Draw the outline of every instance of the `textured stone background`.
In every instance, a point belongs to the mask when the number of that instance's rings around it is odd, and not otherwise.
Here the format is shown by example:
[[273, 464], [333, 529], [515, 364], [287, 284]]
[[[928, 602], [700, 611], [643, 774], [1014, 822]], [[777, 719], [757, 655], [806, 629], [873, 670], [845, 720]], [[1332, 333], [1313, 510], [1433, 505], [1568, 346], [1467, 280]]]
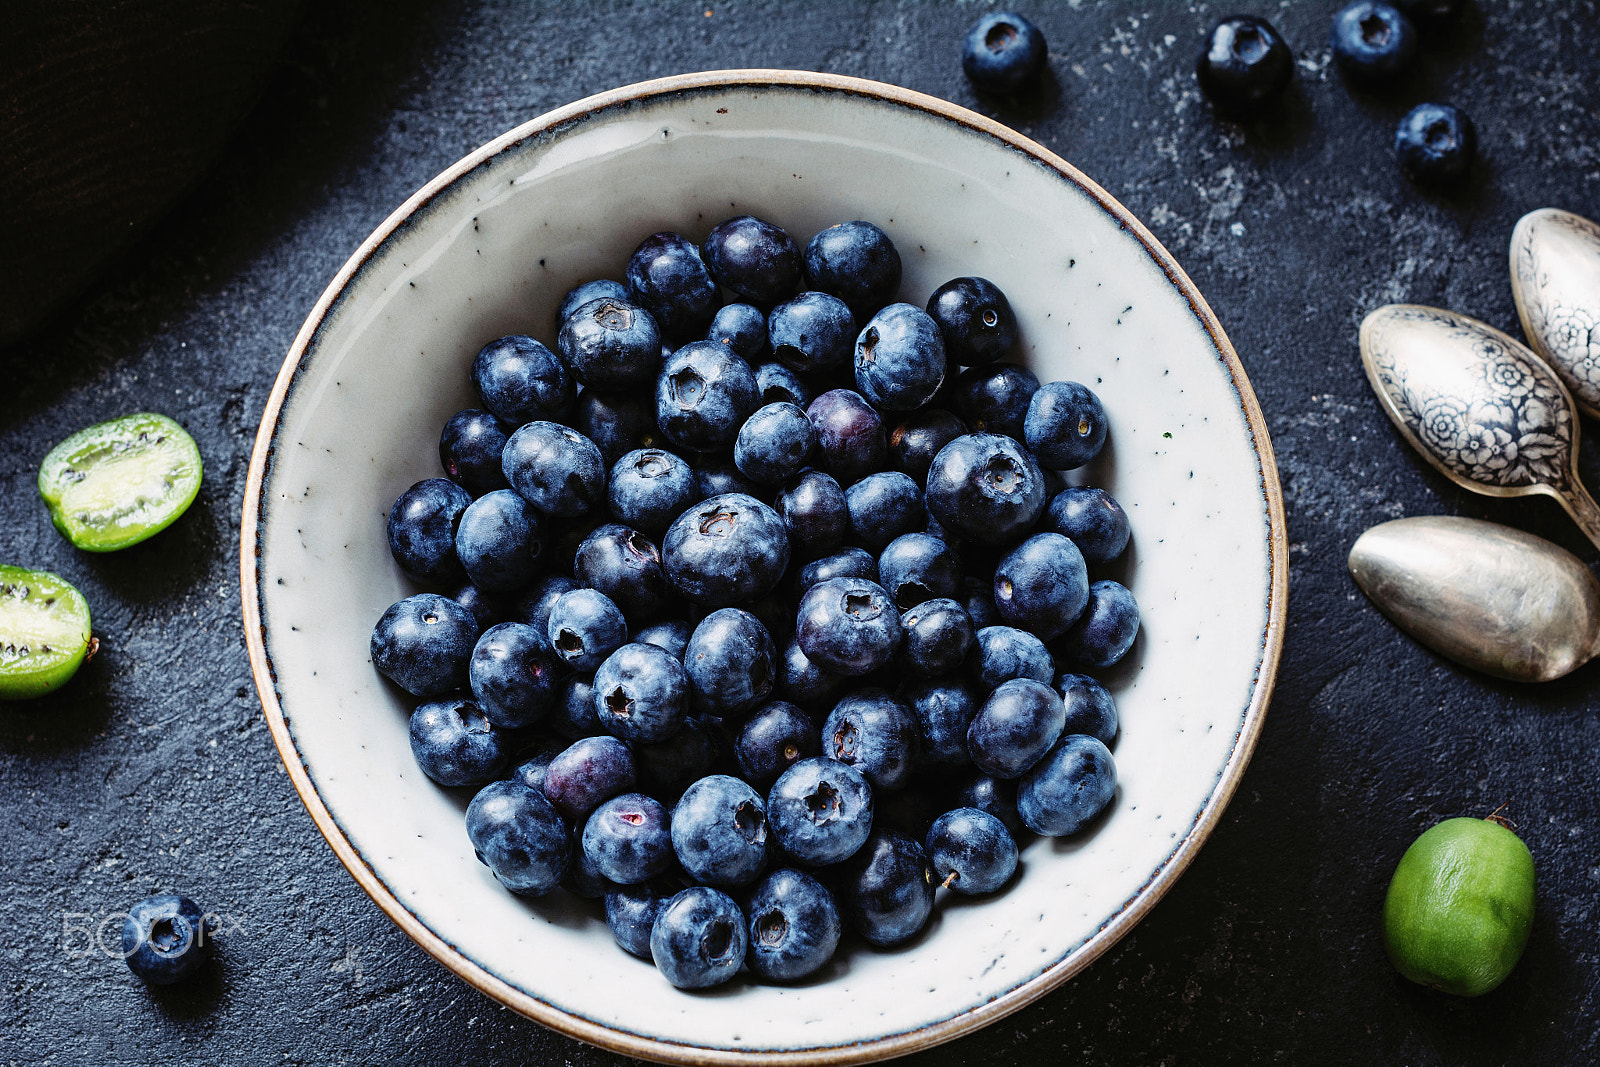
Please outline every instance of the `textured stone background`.
[[[1510, 227], [1523, 212], [1548, 204], [1600, 216], [1600, 99], [1593, 48], [1600, 26], [1594, 3], [1477, 2], [1459, 28], [1426, 50], [1419, 75], [1383, 97], [1350, 91], [1330, 66], [1325, 34], [1335, 3], [1258, 4], [1298, 48], [1299, 75], [1278, 118], [1244, 126], [1217, 122], [1194, 88], [1193, 56], [1215, 10], [1206, 4], [1032, 3], [1051, 45], [1049, 83], [1017, 110], [975, 98], [958, 69], [958, 40], [986, 3], [703, 2], [547, 4], [354, 0], [310, 5], [263, 98], [208, 179], [81, 302], [30, 342], [0, 353], [0, 559], [64, 574], [93, 604], [103, 652], [66, 691], [29, 706], [0, 707], [0, 865], [10, 882], [0, 904], [0, 1063], [618, 1063], [501, 1009], [436, 966], [374, 907], [332, 857], [286, 780], [251, 685], [238, 617], [237, 522], [249, 447], [271, 383], [298, 326], [337, 267], [406, 195], [477, 144], [549, 108], [619, 84], [683, 71], [734, 66], [796, 67], [884, 79], [994, 114], [1076, 163], [1150, 224], [1208, 296], [1250, 372], [1279, 452], [1291, 537], [1291, 621], [1275, 699], [1254, 761], [1215, 835], [1165, 901], [1103, 959], [1060, 991], [978, 1034], [906, 1061], [930, 1065], [998, 1062], [1564, 1064], [1600, 1059], [1600, 831], [1593, 782], [1595, 667], [1538, 689], [1496, 682], [1460, 670], [1400, 636], [1361, 598], [1344, 571], [1348, 546], [1367, 525], [1402, 515], [1457, 513], [1506, 521], [1559, 541], [1593, 564], [1597, 554], [1550, 501], [1494, 502], [1458, 491], [1405, 449], [1370, 394], [1357, 361], [1356, 326], [1369, 308], [1395, 299], [1440, 304], [1516, 331], [1505, 266]], [[1376, 923], [1387, 876], [1413, 836], [1443, 816], [1487, 813], [1506, 803], [1539, 867], [1539, 912], [1526, 958], [1498, 992], [1470, 1004], [1434, 996], [1397, 978], [1384, 959]], [[140, 408], [167, 411], [195, 433], [209, 473], [193, 511], [157, 540], [111, 557], [79, 554], [54, 533], [33, 489], [38, 460], [76, 427]], [[146, 989], [119, 963], [62, 934], [64, 913], [100, 917], [169, 887], [237, 919], [206, 977], [168, 991]], [[1465, 187], [1445, 195], [1418, 191], [1395, 168], [1388, 143], [1397, 117], [1423, 98], [1454, 101], [1477, 119], [1485, 157]], [[1594, 485], [1600, 462], [1586, 445], [1582, 470]]]

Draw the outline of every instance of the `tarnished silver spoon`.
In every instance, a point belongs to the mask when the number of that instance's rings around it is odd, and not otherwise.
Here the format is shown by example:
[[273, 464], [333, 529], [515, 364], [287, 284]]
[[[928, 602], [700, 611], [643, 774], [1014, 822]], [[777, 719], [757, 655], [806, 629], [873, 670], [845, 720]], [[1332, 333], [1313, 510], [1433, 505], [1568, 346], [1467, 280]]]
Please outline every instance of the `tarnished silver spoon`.
[[1545, 539], [1499, 524], [1461, 517], [1431, 516], [1400, 519], [1380, 524], [1362, 534], [1350, 551], [1348, 567], [1358, 586], [1388, 618], [1417, 641], [1462, 664], [1499, 677], [1520, 681], [1549, 681], [1569, 673], [1600, 653], [1600, 584], [1576, 556]]
[[1410, 443], [1441, 473], [1465, 488], [1498, 498], [1542, 494], [1555, 497], [1596, 545], [1600, 547], [1600, 507], [1582, 486], [1576, 472], [1578, 421], [1570, 394], [1555, 373], [1525, 346], [1489, 325], [1452, 312], [1415, 305], [1386, 305], [1367, 315], [1360, 330], [1361, 355], [1368, 379], [1390, 417]]
[[1546, 207], [1525, 215], [1515, 226], [1510, 247], [1510, 265], [1514, 300], [1530, 347], [1553, 367], [1583, 412], [1600, 418], [1600, 226], [1571, 212]]

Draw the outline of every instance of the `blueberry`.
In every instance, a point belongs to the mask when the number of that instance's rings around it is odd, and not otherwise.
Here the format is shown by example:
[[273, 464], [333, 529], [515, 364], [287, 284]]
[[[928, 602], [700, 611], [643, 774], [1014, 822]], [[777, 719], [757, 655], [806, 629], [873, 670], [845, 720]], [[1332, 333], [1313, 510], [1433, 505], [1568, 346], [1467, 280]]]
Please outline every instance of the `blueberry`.
[[778, 484], [798, 473], [811, 453], [816, 441], [816, 433], [803, 410], [793, 404], [785, 402], [765, 405], [753, 413], [738, 431], [734, 446], [735, 464], [745, 476], [759, 483]]
[[921, 407], [937, 392], [944, 379], [946, 360], [943, 341], [937, 326], [927, 313], [911, 304], [895, 303], [880, 310], [859, 334], [855, 344], [855, 379], [859, 392], [874, 406], [882, 410], [907, 411]]
[[783, 522], [770, 507], [747, 495], [734, 493], [712, 497], [684, 511], [668, 530], [662, 545], [666, 575], [679, 594], [704, 607], [714, 609], [757, 598], [774, 589], [789, 564], [789, 542]]
[[959, 417], [943, 409], [930, 407], [906, 414], [888, 432], [888, 459], [896, 469], [908, 475], [920, 486], [925, 485], [927, 474], [933, 459], [946, 444], [967, 432], [967, 428]]
[[845, 302], [825, 292], [807, 291], [774, 308], [768, 316], [768, 335], [774, 358], [781, 364], [799, 373], [815, 373], [843, 366], [849, 360], [856, 332], [854, 316]]
[[802, 281], [803, 269], [801, 251], [792, 237], [780, 227], [749, 215], [743, 215], [720, 222], [708, 235], [701, 247], [701, 257], [716, 282], [750, 304], [769, 308], [794, 292]]
[[765, 313], [750, 304], [734, 303], [720, 308], [713, 319], [706, 339], [724, 346], [757, 369], [758, 386], [760, 382], [759, 365], [778, 366], [766, 362], [772, 358]]
[[567, 292], [559, 305], [555, 325], [557, 333], [567, 319], [579, 308], [596, 300], [604, 298], [626, 301], [630, 298], [627, 286], [620, 282], [608, 279], [600, 279], [581, 283]]
[[441, 435], [439, 449], [441, 463], [448, 477], [473, 494], [507, 488], [501, 464], [501, 455], [508, 436], [513, 428], [500, 421], [489, 410], [467, 409], [454, 414], [446, 423]]
[[916, 717], [923, 742], [919, 761], [922, 766], [950, 769], [970, 766], [971, 762], [967, 749], [967, 732], [980, 707], [981, 702], [971, 686], [959, 678], [943, 677], [910, 683], [900, 691], [900, 697]]
[[595, 589], [580, 588], [561, 594], [551, 606], [546, 633], [554, 654], [573, 670], [588, 672], [596, 670], [605, 659], [628, 641], [628, 630], [624, 617], [613, 601]]
[[475, 501], [462, 513], [455, 536], [455, 553], [471, 583], [490, 593], [514, 593], [528, 584], [536, 575], [543, 546], [543, 527], [538, 512], [519, 494], [508, 488], [486, 493]]
[[794, 704], [779, 700], [762, 707], [746, 721], [735, 742], [735, 754], [740, 774], [755, 788], [767, 790], [785, 770], [801, 759], [821, 755], [818, 728], [810, 717]]
[[1470, 166], [1476, 154], [1476, 134], [1474, 125], [1465, 113], [1448, 104], [1423, 103], [1416, 106], [1401, 120], [1395, 134], [1395, 152], [1403, 167], [1414, 180], [1425, 183], [1446, 183], [1460, 178]]
[[966, 611], [954, 599], [938, 598], [922, 601], [904, 612], [901, 618], [903, 637], [901, 661], [912, 674], [919, 677], [941, 677], [959, 669], [976, 640], [974, 626]]
[[617, 460], [611, 469], [608, 485], [608, 496], [611, 513], [624, 524], [652, 534], [660, 535], [683, 510], [698, 499], [694, 473], [687, 462], [673, 453], [657, 449], [640, 449], [628, 453]]
[[418, 765], [429, 778], [444, 786], [478, 786], [492, 779], [508, 761], [508, 751], [504, 740], [473, 700], [449, 699], [424, 703], [415, 709], [410, 719], [409, 732], [412, 753]]
[[561, 594], [580, 587], [578, 583], [570, 576], [559, 574], [547, 574], [536, 579], [514, 606], [514, 618], [530, 626], [542, 651], [553, 655], [553, 647], [548, 643], [548, 621], [550, 608]]
[[1095, 679], [1087, 675], [1068, 672], [1057, 674], [1053, 686], [1062, 697], [1067, 712], [1062, 734], [1085, 734], [1095, 737], [1109, 747], [1114, 740], [1119, 729], [1119, 718], [1114, 700], [1108, 691]]
[[866, 475], [883, 468], [886, 464], [887, 444], [881, 417], [858, 393], [841, 389], [826, 392], [816, 397], [807, 409], [807, 415], [817, 432], [818, 452], [822, 467], [843, 486], [848, 486]]
[[732, 979], [744, 960], [748, 945], [745, 916], [730, 896], [712, 887], [694, 886], [680, 892], [663, 905], [655, 920], [650, 939], [651, 955], [658, 969], [671, 984], [680, 989], [708, 988]]
[[473, 362], [472, 377], [484, 407], [500, 419], [514, 426], [536, 420], [563, 421], [570, 409], [575, 394], [570, 373], [559, 357], [534, 338], [521, 335], [509, 335], [490, 342], [478, 352]]
[[599, 591], [611, 599], [628, 618], [641, 619], [657, 614], [667, 605], [670, 594], [658, 547], [638, 531], [617, 523], [609, 523], [599, 527], [582, 542], [574, 556], [574, 573], [580, 582]]
[[1026, 419], [1032, 399], [1040, 386], [1037, 377], [1026, 368], [1012, 364], [991, 364], [969, 368], [957, 378], [952, 398], [956, 412], [976, 431], [1005, 435], [1019, 442], [1024, 441]]
[[[519, 782], [542, 794], [544, 781], [551, 761], [559, 754], [560, 748], [536, 742], [532, 745], [523, 744], [512, 757], [513, 768], [504, 776], [510, 780]], [[531, 756], [526, 754], [531, 751]]]
[[976, 633], [972, 665], [975, 683], [987, 690], [1014, 678], [1028, 678], [1045, 684], [1054, 678], [1053, 658], [1040, 639], [1031, 633], [1005, 625], [995, 625], [979, 629]]
[[1095, 669], [1107, 668], [1119, 661], [1131, 647], [1138, 633], [1140, 619], [1137, 605], [1130, 591], [1116, 581], [1102, 580], [1090, 585], [1087, 605], [1074, 625], [1065, 632], [1055, 647], [1071, 662]]
[[572, 675], [565, 680], [545, 725], [558, 735], [569, 740], [575, 740], [596, 735], [604, 732], [596, 713], [594, 694], [591, 677], [587, 675]]
[[1005, 295], [993, 282], [981, 277], [959, 277], [943, 284], [930, 296], [926, 309], [941, 333], [950, 365], [970, 366], [993, 362], [1008, 353], [1018, 337], [1017, 319]]
[[860, 320], [864, 320], [879, 308], [893, 300], [901, 281], [901, 259], [893, 243], [883, 230], [869, 222], [853, 221], [832, 226], [815, 234], [807, 244], [804, 254], [806, 275], [812, 288], [840, 298]]
[[132, 972], [147, 983], [158, 985], [170, 985], [196, 972], [204, 963], [209, 953], [206, 937], [209, 931], [204, 917], [195, 903], [187, 897], [171, 894], [158, 894], [132, 905], [124, 918], [121, 937], [123, 956]]
[[931, 915], [935, 893], [934, 871], [921, 844], [895, 829], [876, 829], [849, 862], [844, 870], [839, 901], [842, 914], [870, 944], [886, 948], [903, 943], [920, 931]]
[[747, 909], [749, 921], [747, 963], [751, 970], [765, 979], [790, 982], [814, 974], [832, 959], [843, 929], [836, 903], [823, 885], [812, 876], [792, 868], [784, 868], [768, 874], [752, 891]]
[[873, 794], [864, 776], [855, 768], [824, 756], [800, 760], [778, 777], [767, 799], [767, 817], [775, 844], [804, 864], [820, 866], [839, 862], [854, 854], [869, 837], [873, 815]]
[[657, 424], [654, 396], [645, 391], [619, 393], [587, 388], [578, 399], [573, 428], [593, 442], [600, 451], [605, 464], [614, 464], [624, 455], [634, 450], [660, 446], [664, 440]]
[[1018, 784], [1017, 809], [1020, 817], [1029, 829], [1046, 836], [1064, 836], [1077, 832], [1088, 821], [1105, 809], [1116, 791], [1116, 774], [1114, 760], [1108, 748], [1096, 738], [1077, 734], [1063, 736], [1060, 741]]
[[717, 735], [709, 720], [690, 716], [684, 720], [682, 727], [667, 740], [652, 744], [636, 743], [632, 746], [643, 784], [655, 795], [669, 802], [692, 783], [710, 772], [718, 757]]
[[849, 515], [845, 493], [834, 478], [818, 470], [805, 469], [786, 482], [774, 501], [775, 510], [785, 524], [792, 544], [807, 556], [834, 551], [842, 545], [849, 531]]
[[767, 628], [749, 612], [734, 608], [724, 608], [711, 613], [694, 629], [683, 658], [697, 709], [714, 715], [739, 716], [753, 709], [771, 694], [777, 675], [777, 650]]
[[631, 954], [647, 960], [651, 960], [650, 937], [655, 920], [671, 895], [654, 882], [646, 882], [637, 885], [613, 887], [605, 893], [604, 902], [606, 921], [618, 945]]
[[370, 642], [370, 654], [375, 669], [413, 695], [427, 697], [467, 687], [470, 656], [479, 635], [478, 622], [471, 612], [451, 599], [435, 594], [419, 594], [403, 599], [387, 609], [376, 624]]
[[462, 515], [473, 502], [467, 490], [444, 478], [431, 478], [414, 484], [397, 499], [387, 518], [387, 537], [392, 556], [404, 571], [421, 582], [444, 585], [459, 581], [464, 574], [455, 550], [455, 534]]
[[609, 734], [578, 739], [553, 757], [545, 772], [542, 791], [554, 808], [567, 818], [581, 824], [598, 805], [613, 797], [634, 790], [640, 775], [631, 749], [626, 743]]
[[1046, 505], [1042, 473], [1033, 458], [1012, 438], [990, 433], [975, 433], [956, 438], [938, 453], [929, 471], [925, 499], [929, 512], [943, 525], [961, 537], [986, 545], [1002, 545], [1032, 529]]
[[595, 300], [578, 308], [565, 320], [558, 337], [558, 346], [563, 359], [578, 382], [587, 388], [623, 390], [652, 384], [662, 353], [661, 336], [654, 320], [648, 312], [623, 300], [608, 297]]
[[956, 892], [965, 895], [990, 894], [1002, 887], [1016, 872], [1019, 848], [1002, 822], [992, 814], [977, 808], [964, 807], [948, 812], [936, 819], [926, 838], [925, 848], [936, 879]]
[[753, 369], [745, 361], [717, 342], [699, 341], [684, 345], [664, 361], [656, 383], [657, 424], [669, 440], [683, 447], [704, 450], [731, 447], [742, 424], [760, 405]]
[[468, 609], [478, 623], [481, 631], [510, 618], [510, 609], [504, 601], [481, 590], [470, 582], [464, 582], [448, 594], [448, 598]]
[[533, 421], [519, 427], [509, 439], [503, 453], [503, 469], [512, 488], [545, 514], [566, 517], [581, 515], [604, 503], [606, 466], [597, 445], [576, 431], [554, 422]]
[[626, 267], [626, 278], [632, 300], [650, 314], [667, 340], [673, 343], [704, 336], [718, 306], [717, 287], [693, 242], [676, 233], [662, 232], [646, 238], [634, 252]]
[[981, 17], [967, 34], [962, 51], [962, 68], [974, 87], [984, 92], [1000, 95], [1013, 95], [1027, 89], [1037, 82], [1047, 60], [1047, 45], [1042, 32], [1024, 16], [1013, 13], [990, 13]]
[[526, 727], [544, 717], [555, 703], [560, 682], [558, 666], [546, 651], [546, 644], [532, 627], [515, 621], [492, 626], [479, 637], [469, 661], [469, 681], [472, 692], [486, 718], [496, 725], [511, 729]]
[[1012, 679], [997, 686], [980, 708], [969, 729], [967, 739], [969, 755], [980, 771], [1001, 779], [1017, 779], [1042, 758], [1060, 736], [1065, 720], [1065, 709], [1061, 698], [1046, 684], [1030, 679]]
[[619, 884], [636, 884], [666, 872], [674, 862], [668, 813], [660, 803], [647, 795], [635, 792], [612, 797], [599, 805], [585, 822], [581, 836], [582, 848], [589, 859], [604, 877]]
[[797, 572], [795, 586], [798, 593], [802, 594], [813, 586], [833, 578], [852, 577], [878, 583], [879, 573], [877, 563], [866, 550], [856, 547], [848, 547], [806, 564]]
[[924, 515], [922, 493], [909, 477], [896, 471], [883, 471], [865, 476], [845, 490], [845, 497], [853, 538], [860, 546], [872, 551], [883, 551], [890, 542], [922, 525]]
[[994, 603], [992, 578], [982, 579], [969, 576], [963, 579], [959, 598], [977, 631], [1003, 622]]
[[1107, 430], [1107, 421], [1099, 398], [1085, 386], [1075, 382], [1058, 381], [1045, 384], [1031, 397], [1024, 422], [1024, 442], [1043, 468], [1060, 471], [1077, 469], [1095, 458], [1104, 446]]
[[704, 453], [694, 458], [693, 469], [696, 488], [696, 502], [731, 493], [739, 493], [765, 501], [772, 487], [756, 483], [739, 471], [730, 454], [722, 453]]
[[667, 740], [681, 727], [688, 712], [690, 692], [688, 678], [682, 663], [668, 652], [654, 645], [631, 643], [623, 645], [607, 657], [594, 674], [593, 691], [597, 719], [605, 730], [616, 736], [632, 742], [653, 743]]
[[966, 784], [957, 794], [956, 803], [962, 806], [975, 808], [986, 812], [998, 818], [1016, 841], [1029, 831], [1018, 814], [1016, 805], [1017, 781], [997, 779], [987, 775], [981, 775]]
[[479, 860], [489, 867], [497, 880], [512, 892], [528, 896], [541, 896], [559, 885], [571, 862], [571, 841], [564, 822], [542, 793], [517, 780], [493, 782], [481, 788], [468, 806], [465, 818], [467, 834]]
[[672, 811], [671, 839], [679, 864], [697, 882], [722, 888], [735, 888], [752, 884], [765, 865], [767, 853], [767, 827], [763, 798], [749, 785], [737, 778], [719, 774], [701, 778], [686, 789]]
[[960, 558], [945, 542], [927, 534], [912, 532], [897, 537], [884, 548], [878, 560], [879, 583], [888, 591], [898, 608], [903, 612], [927, 600], [955, 597], [961, 590]]
[[785, 699], [805, 708], [831, 707], [832, 702], [849, 681], [847, 677], [827, 670], [812, 662], [796, 640], [791, 639], [785, 647], [780, 661], [777, 693]]
[[1089, 599], [1089, 582], [1082, 554], [1071, 540], [1057, 533], [1041, 533], [1027, 539], [1005, 556], [996, 571], [994, 581], [994, 600], [1000, 614], [1007, 623], [1027, 630], [1043, 640], [1050, 640], [1064, 633], [1082, 614]]
[[657, 623], [639, 630], [633, 634], [633, 640], [638, 643], [654, 645], [667, 651], [681, 662], [693, 629], [686, 621], [674, 619]]
[[813, 586], [802, 596], [797, 615], [796, 640], [809, 660], [826, 670], [849, 676], [861, 676], [888, 664], [901, 640], [899, 615], [887, 593], [876, 583], [856, 578], [833, 578]]
[[1245, 113], [1262, 108], [1279, 97], [1293, 75], [1294, 63], [1293, 54], [1281, 35], [1264, 19], [1247, 15], [1224, 18], [1212, 26], [1197, 62], [1197, 76], [1202, 90], [1220, 111]]
[[1363, 85], [1376, 85], [1392, 81], [1413, 66], [1417, 50], [1417, 34], [1410, 20], [1393, 5], [1377, 0], [1358, 0], [1341, 8], [1334, 16], [1331, 29], [1332, 56], [1346, 78]]
[[1126, 548], [1131, 533], [1125, 510], [1104, 489], [1084, 486], [1065, 488], [1053, 498], [1048, 508], [1046, 523], [1051, 530], [1068, 538], [1077, 546], [1088, 566], [1107, 563], [1121, 555]]
[[791, 403], [803, 409], [809, 406], [815, 394], [814, 389], [791, 369], [778, 362], [769, 361], [755, 364], [754, 370], [762, 404], [784, 402]]
[[837, 703], [823, 724], [821, 738], [823, 755], [859, 769], [877, 793], [902, 789], [909, 781], [913, 765], [920, 751], [921, 739], [916, 716], [909, 708], [882, 689], [869, 687], [851, 692]]

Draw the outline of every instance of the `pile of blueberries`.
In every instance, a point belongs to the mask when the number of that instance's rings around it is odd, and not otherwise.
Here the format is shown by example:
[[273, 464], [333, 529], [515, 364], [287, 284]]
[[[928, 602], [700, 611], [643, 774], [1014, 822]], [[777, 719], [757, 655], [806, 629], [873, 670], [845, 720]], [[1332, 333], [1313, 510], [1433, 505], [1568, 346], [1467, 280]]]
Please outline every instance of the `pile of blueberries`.
[[510, 891], [535, 897], [559, 887], [603, 902], [615, 939], [684, 989], [717, 985], [742, 968], [772, 981], [812, 975], [832, 957], [846, 923], [874, 946], [903, 944], [925, 926], [941, 886], [960, 894], [990, 894], [1010, 881], [1027, 834], [1072, 835], [1107, 808], [1115, 789], [1116, 706], [1087, 671], [1114, 665], [1135, 641], [1140, 615], [1127, 588], [1089, 573], [1122, 555], [1130, 535], [1125, 511], [1101, 488], [1067, 486], [1062, 477], [1100, 452], [1108, 425], [1099, 399], [1080, 383], [1040, 383], [1025, 367], [998, 361], [1014, 349], [1018, 323], [1005, 295], [985, 278], [958, 277], [937, 288], [923, 308], [897, 301], [901, 257], [882, 229], [861, 220], [823, 229], [802, 249], [785, 230], [747, 214], [718, 224], [700, 246], [674, 232], [648, 236], [626, 264], [625, 281], [587, 281], [561, 301], [556, 351], [527, 336], [500, 337], [476, 354], [471, 373], [484, 407], [453, 415], [440, 438], [444, 477], [417, 482], [395, 502], [386, 530], [395, 560], [430, 591], [402, 599], [380, 617], [370, 641], [375, 668], [422, 702], [410, 719], [411, 748], [421, 769], [442, 786], [478, 788], [465, 817], [476, 855]]

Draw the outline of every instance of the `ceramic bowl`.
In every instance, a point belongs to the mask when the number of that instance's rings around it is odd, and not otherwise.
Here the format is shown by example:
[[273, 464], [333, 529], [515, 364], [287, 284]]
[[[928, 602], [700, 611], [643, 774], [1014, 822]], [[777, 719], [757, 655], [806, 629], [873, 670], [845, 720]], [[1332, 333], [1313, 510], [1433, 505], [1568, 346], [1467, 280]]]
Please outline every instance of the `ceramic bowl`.
[[[1280, 653], [1286, 600], [1286, 547], [1280, 492], [1265, 425], [1236, 355], [1197, 289], [1141, 223], [1072, 166], [1007, 128], [946, 102], [882, 84], [796, 71], [734, 71], [676, 77], [604, 93], [536, 119], [473, 152], [405, 202], [356, 252], [320, 299], [292, 347], [264, 415], [251, 466], [242, 529], [243, 598], [253, 670], [275, 739], [296, 788], [337, 855], [385, 913], [439, 961], [489, 996], [564, 1033], [631, 1055], [679, 1063], [854, 1063], [889, 1057], [953, 1038], [1018, 1009], [1082, 970], [1143, 917], [1195, 855], [1237, 785], [1261, 728]], [[529, 902], [504, 891], [475, 859], [461, 823], [467, 796], [437, 788], [416, 767], [407, 744], [408, 699], [374, 672], [367, 653], [371, 626], [389, 604], [415, 591], [389, 557], [383, 523], [393, 501], [411, 482], [438, 475], [437, 434], [453, 411], [476, 404], [467, 368], [486, 340], [520, 331], [554, 342], [554, 308], [573, 283], [616, 276], [644, 235], [674, 229], [699, 240], [720, 220], [743, 212], [775, 221], [802, 240], [835, 221], [872, 219], [894, 238], [905, 264], [901, 298], [922, 305], [935, 287], [956, 275], [984, 275], [1007, 291], [1023, 328], [1017, 352], [1042, 379], [1079, 379], [1102, 397], [1112, 426], [1106, 453], [1075, 480], [1106, 486], [1127, 508], [1135, 535], [1121, 574], [1142, 604], [1144, 627], [1132, 654], [1108, 676], [1124, 724], [1115, 751], [1120, 783], [1110, 814], [1081, 836], [1028, 844], [1019, 879], [992, 900], [943, 899], [925, 933], [898, 951], [850, 947], [818, 978], [793, 987], [739, 981], [702, 995], [673, 990], [650, 965], [617, 950], [596, 906], [559, 893]]]

